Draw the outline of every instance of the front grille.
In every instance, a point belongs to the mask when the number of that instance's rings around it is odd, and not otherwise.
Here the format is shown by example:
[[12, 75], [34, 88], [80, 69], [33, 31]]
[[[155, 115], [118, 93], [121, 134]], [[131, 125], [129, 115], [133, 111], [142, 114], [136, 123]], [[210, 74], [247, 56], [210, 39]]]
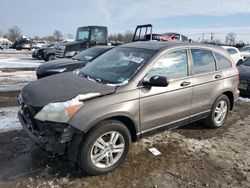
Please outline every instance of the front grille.
[[65, 48], [67, 47], [63, 46], [59, 46], [56, 50], [55, 55], [57, 56], [55, 57], [63, 58], [64, 56]]

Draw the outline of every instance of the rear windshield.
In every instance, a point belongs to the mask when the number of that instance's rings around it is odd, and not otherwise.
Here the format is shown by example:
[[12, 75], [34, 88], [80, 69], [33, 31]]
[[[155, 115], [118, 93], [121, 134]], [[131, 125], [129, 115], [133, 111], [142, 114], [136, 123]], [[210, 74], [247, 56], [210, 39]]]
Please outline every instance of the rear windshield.
[[102, 54], [107, 51], [111, 49], [112, 48], [98, 48], [92, 47], [94, 48], [89, 48], [81, 52], [73, 57], [72, 58], [72, 59], [84, 61], [90, 61], [94, 59]]

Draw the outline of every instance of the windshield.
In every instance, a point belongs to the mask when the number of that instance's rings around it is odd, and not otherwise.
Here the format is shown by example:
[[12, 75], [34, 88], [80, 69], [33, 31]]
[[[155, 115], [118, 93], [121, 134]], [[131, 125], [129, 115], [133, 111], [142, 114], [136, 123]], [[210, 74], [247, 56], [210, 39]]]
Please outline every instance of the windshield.
[[249, 58], [245, 60], [242, 64], [246, 66], [250, 66], [250, 58]]
[[241, 51], [250, 51], [250, 47], [244, 47], [239, 50]]
[[131, 48], [117, 47], [105, 53], [94, 60], [89, 64], [78, 72], [77, 74], [84, 77], [93, 79], [98, 82], [106, 84], [110, 84], [121, 85], [126, 84], [143, 65], [154, 55], [155, 51], [151, 50]]
[[93, 48], [89, 48], [81, 52], [73, 57], [72, 58], [72, 59], [84, 61], [90, 61], [96, 58], [97, 57], [110, 49], [112, 48], [99, 48], [91, 47]]
[[81, 27], [83, 28], [78, 28], [76, 36], [76, 39], [77, 41], [82, 40], [88, 40], [89, 38], [89, 28], [85, 27]]

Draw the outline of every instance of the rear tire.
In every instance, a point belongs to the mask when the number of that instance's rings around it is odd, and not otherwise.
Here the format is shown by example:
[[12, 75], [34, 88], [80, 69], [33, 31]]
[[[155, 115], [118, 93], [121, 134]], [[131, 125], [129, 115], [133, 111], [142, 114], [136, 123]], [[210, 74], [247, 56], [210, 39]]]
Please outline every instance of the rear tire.
[[125, 159], [131, 145], [131, 137], [130, 133], [128, 129], [122, 122], [115, 120], [107, 120], [100, 122], [87, 133], [82, 142], [78, 161], [81, 169], [88, 174], [93, 175], [98, 175], [106, 173], [111, 171], [115, 169], [120, 166]]
[[211, 128], [218, 128], [222, 126], [225, 122], [228, 116], [230, 107], [230, 102], [227, 96], [223, 94], [214, 102], [212, 110], [209, 116], [205, 119], [203, 121], [205, 125]]

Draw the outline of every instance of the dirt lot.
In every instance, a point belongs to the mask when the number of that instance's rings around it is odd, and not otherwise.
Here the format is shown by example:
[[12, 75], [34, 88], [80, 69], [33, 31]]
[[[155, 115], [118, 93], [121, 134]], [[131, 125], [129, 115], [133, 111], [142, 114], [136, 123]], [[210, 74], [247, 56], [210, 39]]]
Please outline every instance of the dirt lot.
[[[250, 187], [250, 103], [237, 102], [236, 107], [230, 116], [225, 126], [219, 129], [207, 129], [200, 123], [192, 124], [172, 131], [168, 131], [142, 140], [134, 144], [125, 163], [115, 171], [105, 175], [94, 177], [87, 176], [60, 159], [48, 156], [34, 147], [32, 148], [33, 143], [29, 138], [22, 130], [9, 132], [0, 134], [0, 187], [86, 187]], [[147, 150], [152, 146], [157, 148], [162, 154], [158, 156], [153, 155]]]

